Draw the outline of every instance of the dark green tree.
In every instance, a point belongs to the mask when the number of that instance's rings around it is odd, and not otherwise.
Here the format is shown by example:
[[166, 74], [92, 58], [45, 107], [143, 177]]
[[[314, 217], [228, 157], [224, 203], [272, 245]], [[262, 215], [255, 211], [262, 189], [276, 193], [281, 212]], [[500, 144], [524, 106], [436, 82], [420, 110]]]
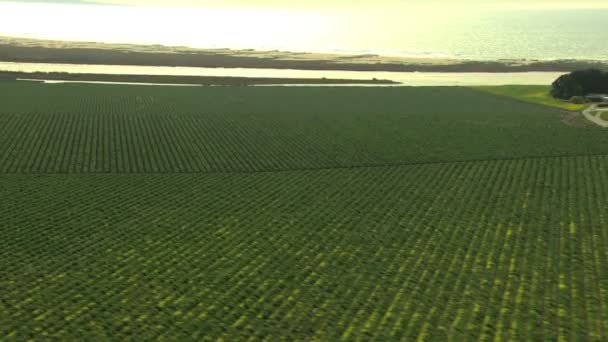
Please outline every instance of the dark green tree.
[[560, 77], [552, 84], [551, 95], [556, 98], [568, 100], [574, 96], [582, 96], [593, 93], [608, 93], [608, 72], [604, 72], [596, 69], [575, 71], [569, 74], [564, 75]]

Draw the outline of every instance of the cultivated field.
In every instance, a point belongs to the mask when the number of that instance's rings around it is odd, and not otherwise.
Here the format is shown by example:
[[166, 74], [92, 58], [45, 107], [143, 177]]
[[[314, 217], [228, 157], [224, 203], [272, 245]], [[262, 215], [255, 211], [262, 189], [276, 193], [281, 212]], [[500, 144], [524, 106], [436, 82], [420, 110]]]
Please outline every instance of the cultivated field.
[[500, 159], [548, 156], [603, 154], [608, 146], [608, 134], [600, 128], [576, 128], [564, 124], [560, 113], [550, 108], [523, 103], [465, 88], [288, 88], [238, 87], [180, 88], [103, 85], [53, 85], [7, 82], [0, 82], [0, 92], [3, 96], [0, 114], [0, 171], [7, 173], [113, 173], [244, 172], [311, 169], [362, 166], [375, 166], [429, 162]]
[[461, 88], [216, 88], [184, 89], [127, 86], [47, 85], [0, 82], [0, 302], [0, 340], [202, 340], [381, 340], [576, 340], [599, 341], [608, 339], [608, 132], [600, 127], [571, 125], [558, 110]]

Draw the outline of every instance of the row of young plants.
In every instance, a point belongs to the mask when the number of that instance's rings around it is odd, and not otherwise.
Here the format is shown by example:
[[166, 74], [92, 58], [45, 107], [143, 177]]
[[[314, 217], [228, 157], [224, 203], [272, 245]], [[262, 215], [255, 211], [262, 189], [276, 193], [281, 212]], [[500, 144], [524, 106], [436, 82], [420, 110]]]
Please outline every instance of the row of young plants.
[[45, 339], [211, 339], [372, 340], [444, 340], [603, 340], [608, 338], [608, 271], [608, 224], [605, 212], [608, 199], [608, 157], [545, 158], [371, 168], [250, 174], [112, 175], [10, 175], [0, 178], [0, 256], [0, 340]]
[[560, 111], [460, 88], [406, 88], [400, 89], [341, 88], [303, 89], [281, 88], [232, 88], [216, 87], [175, 90], [171, 88], [91, 85], [51, 85], [1, 82], [0, 91], [7, 94], [0, 108], [0, 173], [134, 173], [249, 172], [365, 166], [468, 160], [501, 159], [546, 156], [602, 154], [608, 146], [608, 138], [601, 128], [575, 128], [562, 123]]

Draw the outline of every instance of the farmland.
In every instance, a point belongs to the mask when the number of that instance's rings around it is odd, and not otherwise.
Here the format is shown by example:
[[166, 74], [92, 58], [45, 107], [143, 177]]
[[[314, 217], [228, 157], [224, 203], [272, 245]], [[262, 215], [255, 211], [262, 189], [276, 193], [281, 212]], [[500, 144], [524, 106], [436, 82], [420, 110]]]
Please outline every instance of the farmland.
[[608, 133], [598, 126], [576, 127], [564, 123], [561, 111], [463, 88], [271, 88], [229, 87], [186, 89], [90, 85], [51, 85], [5, 82], [0, 83], [0, 254], [0, 340], [56, 339], [183, 340], [382, 340], [607, 340], [608, 332]]
[[54, 85], [5, 82], [0, 84], [0, 92], [4, 95], [0, 117], [0, 173], [140, 173], [277, 171], [362, 166], [375, 166], [416, 163], [590, 154], [603, 154], [608, 146], [608, 136], [601, 128], [574, 128], [563, 124], [559, 113], [549, 108], [516, 102], [507, 98], [488, 96], [467, 88], [292, 88], [230, 87], [191, 88], [143, 87], [106, 85]]

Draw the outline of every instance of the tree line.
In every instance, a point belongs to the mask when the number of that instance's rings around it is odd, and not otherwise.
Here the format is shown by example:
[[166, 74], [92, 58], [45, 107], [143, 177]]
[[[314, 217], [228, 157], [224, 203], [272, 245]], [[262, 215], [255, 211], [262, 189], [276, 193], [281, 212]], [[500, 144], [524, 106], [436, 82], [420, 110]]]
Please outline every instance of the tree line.
[[573, 97], [583, 96], [596, 93], [608, 94], [608, 72], [597, 69], [589, 69], [583, 70], [575, 71], [560, 77], [552, 83], [551, 95], [555, 98], [569, 100]]

